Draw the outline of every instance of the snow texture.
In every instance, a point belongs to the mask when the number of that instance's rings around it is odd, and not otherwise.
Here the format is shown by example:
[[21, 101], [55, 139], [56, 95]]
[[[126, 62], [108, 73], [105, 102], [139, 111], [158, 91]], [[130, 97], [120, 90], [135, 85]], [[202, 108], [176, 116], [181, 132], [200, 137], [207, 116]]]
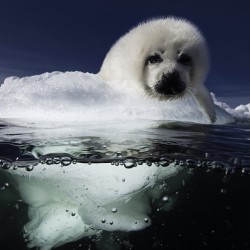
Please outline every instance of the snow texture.
[[[115, 89], [101, 79], [98, 75], [80, 72], [53, 72], [34, 76], [21, 78], [11, 77], [6, 79], [0, 88], [0, 98], [1, 102], [0, 111], [0, 118], [14, 118], [25, 119], [35, 121], [44, 120], [61, 122], [78, 121], [93, 121], [143, 119], [147, 120], [182, 121], [208, 124], [210, 122], [202, 110], [199, 109], [196, 102], [191, 96], [185, 97], [180, 100], [170, 101], [161, 101], [149, 97], [133, 90], [118, 86]], [[212, 93], [216, 107], [216, 124], [223, 124], [233, 122], [234, 118], [239, 119], [250, 119], [249, 108], [250, 104], [232, 109], [225, 103], [218, 102]]]
[[213, 93], [211, 93], [213, 99], [215, 104], [220, 107], [226, 111], [234, 117], [236, 121], [249, 121], [250, 119], [250, 103], [245, 105], [242, 104], [238, 106], [234, 109], [229, 106], [228, 104], [221, 102], [217, 100], [215, 94]]

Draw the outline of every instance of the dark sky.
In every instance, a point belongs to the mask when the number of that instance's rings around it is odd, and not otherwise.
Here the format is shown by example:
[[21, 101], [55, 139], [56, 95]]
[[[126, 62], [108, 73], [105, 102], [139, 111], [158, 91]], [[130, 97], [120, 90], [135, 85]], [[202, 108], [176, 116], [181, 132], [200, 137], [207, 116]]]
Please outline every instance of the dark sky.
[[250, 1], [237, 0], [233, 1], [215, 0], [204, 1], [200, 0], [136, 0], [127, 1], [109, 0], [15, 0], [0, 0], [0, 81], [9, 76], [25, 76], [54, 71], [80, 71], [97, 73], [106, 54], [113, 43], [123, 34], [143, 20], [155, 17], [174, 15], [188, 19], [195, 23], [202, 31], [207, 40], [210, 49], [211, 59], [211, 70], [206, 83], [209, 89], [233, 105], [250, 102], [250, 83], [249, 79], [250, 69]]

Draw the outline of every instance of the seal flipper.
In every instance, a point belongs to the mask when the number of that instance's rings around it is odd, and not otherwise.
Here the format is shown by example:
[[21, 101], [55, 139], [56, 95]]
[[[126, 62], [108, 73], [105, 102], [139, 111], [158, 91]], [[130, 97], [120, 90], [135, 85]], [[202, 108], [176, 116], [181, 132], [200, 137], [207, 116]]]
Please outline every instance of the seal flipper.
[[211, 123], [214, 123], [216, 120], [216, 116], [215, 105], [211, 96], [207, 89], [206, 89], [204, 85], [200, 85], [195, 94], [196, 101], [198, 102], [199, 106], [204, 112], [208, 117]]

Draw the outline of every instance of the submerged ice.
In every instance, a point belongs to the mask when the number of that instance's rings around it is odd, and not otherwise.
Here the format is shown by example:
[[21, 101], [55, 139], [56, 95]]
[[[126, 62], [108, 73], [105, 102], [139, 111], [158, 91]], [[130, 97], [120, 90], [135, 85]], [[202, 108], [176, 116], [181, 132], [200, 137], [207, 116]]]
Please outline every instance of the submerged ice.
[[[21, 195], [22, 199], [29, 205], [29, 217], [30, 221], [24, 226], [24, 235], [27, 241], [29, 247], [37, 247], [44, 250], [53, 248], [60, 245], [88, 236], [98, 234], [101, 230], [110, 231], [130, 231], [141, 230], [151, 225], [151, 219], [149, 215], [151, 211], [151, 204], [152, 200], [159, 199], [162, 195], [162, 191], [160, 185], [162, 181], [183, 173], [183, 168], [175, 163], [169, 163], [168, 166], [158, 166], [154, 164], [141, 164], [134, 167], [119, 164], [101, 163], [86, 164], [78, 162], [63, 167], [59, 164], [44, 164], [46, 161], [35, 165], [32, 171], [27, 171], [27, 168], [5, 168], [4, 173], [10, 177], [14, 182]], [[168, 201], [165, 194], [162, 199], [165, 204]]]
[[[0, 91], [1, 106], [0, 107], [0, 118], [16, 118], [37, 121], [42, 120], [70, 122], [71, 121], [92, 121], [141, 119], [171, 121], [183, 121], [199, 123], [211, 123], [203, 111], [198, 108], [195, 100], [190, 96], [184, 97], [180, 100], [168, 101], [161, 101], [150, 98], [143, 93], [126, 89], [119, 85], [114, 89], [106, 82], [102, 81], [98, 75], [79, 72], [53, 72], [34, 76], [21, 78], [13, 77], [7, 78], [1, 86]], [[221, 124], [232, 122], [234, 117], [239, 117], [238, 113], [243, 114], [241, 109], [231, 109], [215, 100], [217, 117], [216, 118], [216, 123]], [[243, 116], [249, 116], [245, 112]]]

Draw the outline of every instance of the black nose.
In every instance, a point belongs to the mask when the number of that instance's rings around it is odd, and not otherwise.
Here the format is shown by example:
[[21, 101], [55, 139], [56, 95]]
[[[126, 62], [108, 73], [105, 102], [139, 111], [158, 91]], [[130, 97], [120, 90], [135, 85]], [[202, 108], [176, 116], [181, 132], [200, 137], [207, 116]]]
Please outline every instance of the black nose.
[[180, 75], [178, 71], [174, 71], [170, 73], [168, 73], [163, 75], [161, 79], [155, 86], [155, 91], [159, 93], [164, 95], [171, 96], [177, 95], [181, 93], [185, 90], [186, 86], [186, 85], [181, 79]]

